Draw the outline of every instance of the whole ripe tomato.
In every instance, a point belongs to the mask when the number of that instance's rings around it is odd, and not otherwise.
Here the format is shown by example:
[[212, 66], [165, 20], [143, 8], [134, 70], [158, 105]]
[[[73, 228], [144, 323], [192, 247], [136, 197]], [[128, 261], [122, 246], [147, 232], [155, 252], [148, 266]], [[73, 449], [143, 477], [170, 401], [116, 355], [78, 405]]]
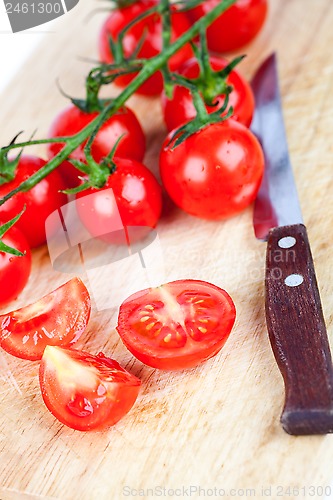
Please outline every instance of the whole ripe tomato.
[[[161, 188], [154, 176], [144, 165], [133, 160], [115, 158], [115, 171], [111, 173], [105, 186], [101, 189], [88, 189], [77, 194], [77, 211], [82, 221], [90, 234], [110, 242], [115, 242], [113, 231], [127, 227], [142, 226], [151, 228], [155, 227], [160, 216], [162, 207]], [[109, 189], [113, 189], [114, 199], [109, 194]]]
[[[0, 217], [3, 222], [7, 222], [16, 216], [26, 205], [26, 210], [15, 225], [25, 236], [31, 248], [36, 247], [46, 242], [45, 225], [45, 221], [49, 215], [63, 205], [67, 203], [67, 195], [59, 191], [66, 188], [60, 174], [56, 171], [54, 171], [45, 178], [29, 191], [16, 194], [2, 205], [0, 207]], [[0, 199], [14, 189], [45, 165], [45, 161], [39, 158], [32, 156], [22, 156], [19, 161], [16, 172], [15, 179], [7, 183], [0, 186]]]
[[[162, 104], [165, 122], [169, 131], [170, 131], [193, 119], [196, 115], [195, 109], [190, 91], [184, 87], [175, 86], [172, 99], [168, 99], [163, 91], [162, 97]], [[242, 76], [237, 71], [233, 70], [228, 77], [226, 83], [232, 86], [233, 90], [229, 96], [229, 106], [232, 106], [234, 110], [233, 119], [249, 127], [251, 123], [254, 110], [254, 97], [250, 86]], [[199, 77], [199, 66], [196, 58], [192, 58], [179, 68], [179, 73], [187, 78], [193, 79]], [[213, 70], [218, 71], [225, 68], [228, 63], [226, 60], [215, 56], [210, 56], [210, 63]], [[211, 113], [215, 111], [223, 105], [225, 95], [215, 95], [215, 106], [206, 106], [207, 111]]]
[[71, 428], [82, 431], [105, 428], [113, 425], [121, 419], [132, 407], [138, 395], [141, 383], [139, 379], [122, 368], [116, 361], [106, 357], [100, 352], [96, 357], [86, 352], [51, 346], [46, 346], [40, 366], [39, 378], [42, 396], [45, 403], [50, 412], [61, 422]]
[[0, 306], [2, 306], [14, 299], [16, 299], [27, 283], [31, 270], [31, 252], [27, 241], [23, 234], [15, 227], [11, 227], [1, 239], [3, 243], [25, 254], [24, 256], [15, 256], [11, 254], [3, 252], [0, 252]]
[[[109, 154], [119, 137], [123, 136], [118, 145], [117, 150], [117, 156], [142, 161], [145, 153], [145, 136], [141, 126], [135, 114], [128, 107], [124, 107], [115, 114], [104, 123], [94, 139], [91, 150], [93, 158], [96, 162], [100, 162], [103, 158]], [[52, 125], [49, 134], [50, 137], [61, 137], [76, 134], [90, 123], [98, 114], [97, 112], [91, 113], [85, 113], [75, 106], [71, 105], [57, 116]], [[85, 175], [78, 170], [68, 161], [64, 161], [60, 166], [59, 169], [68, 187], [75, 187], [81, 182], [77, 177]], [[86, 141], [72, 153], [69, 157], [85, 162], [84, 148]], [[63, 148], [63, 144], [55, 143], [48, 145], [48, 151], [49, 159], [53, 157]]]
[[234, 304], [230, 296], [222, 289], [212, 284], [203, 281], [193, 280], [179, 280], [154, 288], [143, 290], [134, 294], [124, 301], [120, 308], [117, 330], [123, 342], [133, 355], [145, 364], [157, 368], [169, 370], [179, 370], [195, 366], [210, 358], [218, 353], [226, 341], [234, 324], [236, 313]]
[[[128, 57], [136, 50], [143, 36], [144, 40], [137, 57], [147, 59], [152, 58], [161, 52], [162, 46], [162, 25], [160, 16], [155, 14], [147, 17], [137, 23], [131, 28], [127, 32], [123, 40], [123, 44], [125, 56]], [[114, 10], [107, 19], [102, 27], [99, 40], [99, 51], [102, 62], [107, 63], [112, 63], [113, 59], [109, 45], [109, 36], [114, 40], [118, 39], [119, 34], [127, 24], [147, 10], [156, 5], [157, 0], [141, 0], [127, 7]], [[171, 41], [173, 42], [186, 31], [190, 28], [190, 23], [185, 13], [177, 12], [175, 7], [171, 17]], [[137, 92], [144, 95], [155, 95], [160, 94], [163, 88], [163, 80], [161, 72], [157, 72], [146, 81]], [[169, 67], [171, 71], [175, 71], [185, 61], [192, 56], [192, 50], [189, 44], [188, 43], [169, 59]], [[119, 77], [115, 82], [120, 86], [125, 86], [135, 77], [135, 73]]]
[[[267, 0], [238, 0], [230, 8], [216, 19], [207, 29], [207, 40], [209, 49], [216, 52], [222, 53], [236, 50], [241, 48], [254, 39], [262, 27], [266, 18], [268, 8], [268, 4]], [[220, 0], [207, 0], [188, 12], [189, 18], [194, 22], [213, 9], [216, 5], [220, 3]]]
[[188, 138], [174, 149], [169, 145], [170, 135], [166, 140], [162, 148], [160, 156], [160, 168], [162, 181], [168, 194], [177, 205], [190, 214], [206, 219], [221, 219], [232, 216], [240, 212], [254, 200], [260, 186], [264, 168], [264, 157], [260, 144], [254, 135], [243, 125], [230, 119], [219, 123], [207, 126]]
[[86, 327], [89, 319], [91, 307], [89, 293], [82, 281], [78, 277], [73, 279], [61, 286], [36, 302], [20, 309], [0, 316], [0, 346], [9, 353], [17, 357], [30, 360], [36, 360], [41, 359], [46, 345], [53, 345], [65, 347], [70, 346], [79, 339]]

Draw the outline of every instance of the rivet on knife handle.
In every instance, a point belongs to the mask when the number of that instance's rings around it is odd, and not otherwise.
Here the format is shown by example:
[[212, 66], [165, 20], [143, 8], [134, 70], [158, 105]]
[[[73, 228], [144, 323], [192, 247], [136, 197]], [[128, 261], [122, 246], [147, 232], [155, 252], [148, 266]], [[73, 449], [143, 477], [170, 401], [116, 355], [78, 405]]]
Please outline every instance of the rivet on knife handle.
[[286, 392], [285, 404], [280, 421], [285, 431], [292, 435], [321, 434], [333, 432], [333, 368], [327, 334], [307, 232], [304, 224], [278, 227], [271, 230], [268, 239], [266, 267], [266, 318], [269, 335], [275, 357], [284, 379]]

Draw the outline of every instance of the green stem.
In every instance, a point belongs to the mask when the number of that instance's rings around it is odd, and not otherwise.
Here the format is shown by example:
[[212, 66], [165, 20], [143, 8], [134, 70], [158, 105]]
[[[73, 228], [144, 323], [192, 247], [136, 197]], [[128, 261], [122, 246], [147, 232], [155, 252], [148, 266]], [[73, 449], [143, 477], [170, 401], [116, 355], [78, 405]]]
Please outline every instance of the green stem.
[[[0, 200], [0, 206], [13, 196], [19, 192], [28, 191], [37, 184], [54, 170], [78, 147], [92, 134], [94, 134], [109, 117], [123, 106], [132, 94], [151, 76], [166, 65], [170, 57], [199, 34], [200, 30], [208, 26], [218, 17], [232, 5], [234, 4], [236, 0], [223, 0], [207, 14], [196, 22], [192, 27], [175, 41], [167, 47], [159, 54], [153, 58], [145, 61], [142, 69], [139, 73], [114, 101], [107, 105], [99, 115], [83, 129], [80, 132], [66, 140], [66, 144], [62, 150], [41, 169], [15, 189], [8, 193], [5, 197]], [[94, 172], [97, 181], [103, 177], [103, 173], [98, 174]], [[34, 141], [27, 143], [23, 143], [26, 145], [33, 144]], [[45, 142], [54, 142], [51, 140], [45, 140]], [[56, 142], [60, 142], [58, 138]]]

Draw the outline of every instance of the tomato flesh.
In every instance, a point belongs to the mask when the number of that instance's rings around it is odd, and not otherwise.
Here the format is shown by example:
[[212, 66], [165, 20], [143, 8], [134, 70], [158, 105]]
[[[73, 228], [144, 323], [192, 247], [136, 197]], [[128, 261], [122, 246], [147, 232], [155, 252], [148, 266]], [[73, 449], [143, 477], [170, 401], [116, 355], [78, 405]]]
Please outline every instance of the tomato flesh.
[[134, 376], [121, 367], [116, 361], [106, 357], [101, 352], [96, 357], [86, 352], [49, 346], [45, 349], [40, 368], [40, 385], [43, 399], [48, 409], [60, 422], [76, 430], [84, 431], [111, 426], [120, 420], [132, 407], [138, 395], [141, 382], [138, 378]]
[[227, 292], [212, 284], [203, 281], [193, 280], [180, 280], [165, 284], [160, 287], [142, 290], [126, 299], [120, 307], [117, 330], [123, 342], [133, 355], [146, 364], [153, 367], [168, 370], [179, 370], [195, 366], [210, 358], [218, 353], [226, 341], [234, 324], [236, 313], [234, 304]]
[[9, 313], [0, 316], [0, 346], [9, 353], [17, 357], [30, 360], [40, 360], [47, 345], [66, 346], [72, 345], [79, 339], [86, 327], [89, 320], [91, 307], [89, 293], [82, 281], [78, 278], [74, 278], [35, 303]]

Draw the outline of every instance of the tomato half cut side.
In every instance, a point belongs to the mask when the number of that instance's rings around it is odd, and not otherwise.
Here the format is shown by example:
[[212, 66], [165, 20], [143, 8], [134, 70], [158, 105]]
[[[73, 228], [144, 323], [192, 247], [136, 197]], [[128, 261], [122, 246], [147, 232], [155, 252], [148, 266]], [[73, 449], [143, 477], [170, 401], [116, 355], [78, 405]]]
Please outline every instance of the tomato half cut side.
[[208, 282], [195, 280], [179, 280], [154, 288], [146, 289], [136, 293], [127, 298], [120, 307], [117, 330], [124, 344], [135, 357], [151, 367], [168, 370], [179, 370], [196, 366], [218, 353], [226, 341], [233, 327], [236, 315], [234, 303], [226, 291]]
[[42, 358], [44, 350], [47, 345], [68, 346], [73, 344], [78, 340], [88, 324], [91, 308], [91, 303], [89, 293], [83, 282], [78, 278], [73, 278], [35, 303], [0, 316], [0, 346], [9, 353], [17, 357], [30, 360], [37, 360]]
[[83, 351], [51, 346], [47, 346], [41, 362], [39, 376], [41, 390], [43, 399], [48, 409], [59, 421], [73, 429], [84, 431], [111, 426], [120, 420], [130, 410], [137, 398], [141, 383], [139, 379], [122, 368], [115, 360], [108, 358], [101, 353], [95, 356]]

